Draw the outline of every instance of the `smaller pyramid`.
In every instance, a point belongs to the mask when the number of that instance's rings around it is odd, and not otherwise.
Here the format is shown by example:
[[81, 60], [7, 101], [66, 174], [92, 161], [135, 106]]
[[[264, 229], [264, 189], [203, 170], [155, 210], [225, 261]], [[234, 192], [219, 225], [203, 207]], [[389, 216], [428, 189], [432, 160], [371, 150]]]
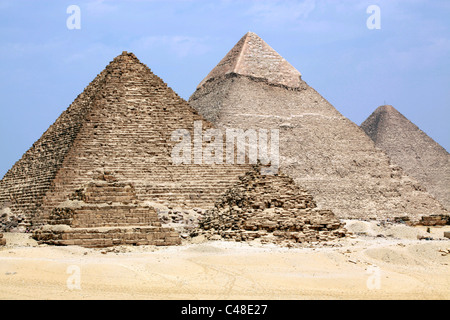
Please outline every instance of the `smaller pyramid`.
[[345, 236], [347, 232], [331, 210], [319, 210], [312, 196], [294, 183], [293, 179], [283, 174], [275, 175], [261, 175], [259, 166], [254, 166], [252, 170], [246, 173], [234, 187], [230, 189], [219, 199], [214, 208], [206, 212], [204, 217], [199, 223], [199, 227], [192, 235], [204, 235], [209, 239], [220, 239], [240, 241], [248, 241], [260, 239], [262, 243], [273, 243], [290, 246], [294, 244], [333, 240]]
[[[0, 181], [0, 231], [29, 228], [34, 229], [46, 224], [54, 208], [58, 208], [76, 191], [91, 182], [93, 173], [99, 171], [112, 172], [119, 182], [132, 184], [137, 198], [144, 202], [152, 202], [167, 207], [178, 207], [188, 210], [196, 208], [208, 209], [213, 207], [216, 198], [235, 183], [238, 177], [248, 170], [248, 165], [225, 164], [221, 165], [197, 164], [192, 154], [192, 164], [174, 163], [172, 153], [178, 143], [172, 134], [181, 130], [189, 137], [195, 137], [196, 124], [200, 123], [203, 132], [214, 127], [204, 118], [133, 54], [126, 51], [114, 58], [21, 158]], [[207, 146], [209, 142], [204, 142], [203, 147]]]
[[360, 126], [374, 142], [376, 146], [384, 151], [391, 159], [395, 164], [401, 166], [406, 173], [420, 182], [427, 190], [431, 194], [449, 210], [450, 206], [450, 156], [447, 151], [392, 106], [388, 105], [384, 105], [376, 109]]
[[302, 84], [301, 77], [301, 73], [297, 70], [254, 32], [247, 32], [241, 39], [196, 88], [199, 88], [208, 81], [227, 74], [238, 74], [255, 78], [265, 79], [270, 83], [284, 85], [290, 87], [298, 87]]
[[111, 173], [107, 173], [96, 175], [92, 181], [72, 194], [69, 199], [53, 209], [48, 219], [48, 224], [35, 231], [33, 237], [40, 243], [55, 245], [77, 245], [89, 248], [109, 247], [115, 245], [178, 245], [182, 243], [178, 233], [171, 228], [163, 228], [155, 208], [147, 205], [138, 199], [134, 185], [130, 183], [120, 183]]

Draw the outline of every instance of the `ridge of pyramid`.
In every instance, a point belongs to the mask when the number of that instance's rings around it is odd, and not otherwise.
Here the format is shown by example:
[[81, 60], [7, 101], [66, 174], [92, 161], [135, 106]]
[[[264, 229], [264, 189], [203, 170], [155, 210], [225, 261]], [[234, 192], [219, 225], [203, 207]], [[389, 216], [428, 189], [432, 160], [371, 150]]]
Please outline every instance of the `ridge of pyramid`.
[[427, 190], [431, 194], [444, 205], [447, 210], [450, 208], [450, 192], [448, 188], [450, 184], [450, 155], [446, 150], [401, 113], [392, 106], [379, 106], [360, 126], [362, 130], [374, 141], [375, 145], [386, 153], [395, 164], [401, 167], [410, 176], [418, 180]]
[[[246, 129], [280, 129], [280, 169], [294, 178], [295, 182], [304, 187], [313, 195], [319, 206], [332, 209], [339, 218], [357, 218], [390, 219], [407, 216], [416, 221], [422, 216], [433, 214], [446, 214], [445, 208], [424, 187], [419, 181], [408, 176], [400, 166], [392, 164], [387, 154], [375, 146], [374, 142], [360, 127], [344, 116], [328, 101], [315, 90], [304, 82], [300, 88], [293, 88], [273, 84], [250, 76], [237, 76], [219, 77], [209, 76], [208, 81], [202, 83], [190, 97], [189, 102], [203, 116], [220, 129], [233, 128]], [[393, 108], [387, 106], [379, 109], [394, 113]], [[242, 40], [241, 47], [250, 35]], [[270, 74], [272, 70], [268, 67], [265, 71]]]
[[345, 236], [347, 232], [342, 224], [330, 210], [319, 210], [312, 196], [306, 191], [294, 183], [293, 179], [282, 173], [273, 176], [261, 175], [260, 165], [256, 165], [242, 176], [237, 183], [223, 194], [216, 203], [214, 208], [206, 212], [203, 219], [199, 221], [199, 227], [192, 232], [193, 236], [202, 235], [209, 239], [221, 239], [240, 241], [249, 241], [257, 239], [264, 243], [272, 243], [290, 246], [300, 243], [320, 241], [329, 241]]
[[114, 62], [113, 59], [103, 71], [99, 73], [75, 99], [71, 104], [27, 151], [23, 155], [4, 176], [0, 181], [0, 206], [13, 207], [16, 214], [20, 213], [27, 216], [33, 216], [39, 205], [39, 203], [51, 186], [52, 181], [56, 175], [82, 127], [86, 117], [90, 110], [93, 106], [99, 91], [105, 85], [107, 76]]
[[237, 74], [266, 80], [270, 83], [283, 85], [295, 88], [302, 86], [301, 73], [297, 70], [262, 39], [256, 34], [252, 32], [247, 32], [236, 44], [198, 86], [197, 89], [210, 80], [229, 74]]
[[[214, 204], [214, 192], [220, 192], [236, 181], [246, 166], [224, 165], [219, 167], [203, 165], [174, 165], [172, 159], [172, 150], [177, 143], [170, 135], [177, 130], [187, 130], [193, 136], [195, 121], [201, 121], [204, 130], [212, 128], [212, 124], [206, 120], [191, 106], [131, 53], [124, 52], [109, 63], [33, 145], [0, 181], [0, 210], [10, 210], [13, 216], [23, 215], [26, 219], [26, 225], [34, 227], [46, 222], [53, 209], [68, 198], [76, 190], [90, 181], [93, 172], [100, 170], [114, 173], [120, 181], [126, 181], [135, 184], [137, 197], [145, 201], [153, 201], [160, 204], [186, 208], [208, 208]], [[5, 225], [0, 220], [0, 229]], [[202, 174], [208, 177], [208, 182]]]

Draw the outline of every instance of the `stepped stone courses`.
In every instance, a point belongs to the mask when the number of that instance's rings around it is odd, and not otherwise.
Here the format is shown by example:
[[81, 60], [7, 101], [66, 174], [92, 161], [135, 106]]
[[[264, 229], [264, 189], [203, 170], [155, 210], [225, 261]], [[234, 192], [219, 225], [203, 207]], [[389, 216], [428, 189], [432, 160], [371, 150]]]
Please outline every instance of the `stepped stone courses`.
[[[447, 214], [446, 210], [414, 179], [407, 176], [399, 166], [390, 163], [388, 156], [376, 147], [371, 139], [355, 124], [342, 115], [318, 93], [298, 77], [291, 77], [290, 64], [279, 68], [278, 75], [270, 77], [260, 71], [273, 60], [273, 51], [256, 49], [269, 47], [259, 45], [263, 40], [253, 33], [249, 33], [227, 54], [226, 63], [222, 61], [200, 85], [188, 101], [207, 119], [211, 121], [219, 128], [268, 129], [280, 129], [280, 158], [281, 170], [293, 178], [300, 185], [305, 187], [314, 197], [320, 208], [332, 208], [334, 213], [341, 218], [374, 218], [384, 220], [407, 215], [413, 220], [419, 220], [422, 215]], [[244, 47], [244, 43], [248, 46], [256, 45], [255, 50]], [[287, 82], [279, 79], [293, 79], [297, 82]], [[259, 66], [254, 73], [249, 72], [254, 66]], [[239, 68], [224, 68], [238, 64]]]
[[75, 100], [72, 104], [8, 172], [0, 182], [0, 207], [8, 207], [14, 216], [21, 214], [36, 227], [47, 223], [56, 208], [69, 199], [75, 191], [88, 185], [97, 171], [112, 172], [118, 181], [131, 184], [138, 199], [143, 202], [150, 201], [163, 205], [191, 209], [212, 207], [217, 197], [234, 184], [249, 167], [245, 165], [173, 165], [170, 153], [177, 141], [171, 141], [172, 131], [185, 128], [193, 135], [195, 121], [201, 121], [205, 131], [213, 126], [205, 120], [146, 66], [131, 53], [124, 52], [110, 63]]
[[431, 194], [444, 205], [447, 211], [450, 207], [450, 156], [448, 152], [425, 133], [405, 117], [392, 106], [387, 105], [378, 107], [360, 126], [374, 142], [376, 146], [386, 152], [393, 162], [402, 167], [408, 175], [418, 180], [427, 190]]
[[163, 228], [154, 208], [140, 203], [137, 198], [133, 185], [125, 183], [118, 183], [113, 176], [108, 174], [97, 176], [96, 180], [88, 184], [83, 188], [75, 191], [68, 201], [53, 209], [47, 220], [48, 225], [35, 231], [33, 237], [41, 243], [60, 245], [78, 245], [86, 247], [104, 247], [123, 244], [142, 245], [177, 245], [181, 243], [178, 233], [170, 228]]
[[313, 197], [304, 190], [297, 186], [291, 178], [283, 174], [275, 175], [261, 175], [259, 166], [255, 166], [253, 170], [246, 173], [234, 187], [227, 191], [211, 210], [207, 211], [204, 218], [200, 221], [198, 229], [194, 231], [192, 235], [204, 235], [209, 239], [215, 239], [219, 238], [238, 241], [247, 241], [259, 239], [264, 243], [273, 243], [287, 245], [312, 242], [333, 240], [345, 236], [347, 232], [331, 210], [318, 210]]

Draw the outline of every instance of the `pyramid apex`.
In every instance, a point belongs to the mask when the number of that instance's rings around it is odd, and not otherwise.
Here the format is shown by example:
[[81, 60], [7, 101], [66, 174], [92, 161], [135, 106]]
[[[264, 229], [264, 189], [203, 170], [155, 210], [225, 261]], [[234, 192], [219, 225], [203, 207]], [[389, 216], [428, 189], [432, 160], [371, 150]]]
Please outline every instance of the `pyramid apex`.
[[128, 63], [141, 63], [139, 59], [131, 52], [123, 51], [122, 53], [114, 58], [107, 67], [107, 68], [111, 68], [112, 66], [117, 67], [123, 67]]
[[126, 57], [132, 57], [136, 59], [138, 58], [134, 55], [134, 53], [126, 51], [122, 51], [122, 53], [115, 58]]
[[391, 105], [383, 105], [377, 108], [380, 110], [381, 111], [398, 111]]
[[373, 113], [374, 115], [378, 114], [383, 113], [387, 114], [388, 116], [391, 115], [398, 114], [396, 115], [401, 115], [403, 116], [396, 108], [391, 105], [382, 105], [376, 109]]
[[302, 83], [301, 78], [301, 73], [297, 70], [254, 32], [248, 31], [199, 85], [197, 88], [201, 87], [210, 80], [218, 78], [227, 74], [237, 74], [266, 80], [270, 83], [284, 85], [290, 87], [300, 87]]

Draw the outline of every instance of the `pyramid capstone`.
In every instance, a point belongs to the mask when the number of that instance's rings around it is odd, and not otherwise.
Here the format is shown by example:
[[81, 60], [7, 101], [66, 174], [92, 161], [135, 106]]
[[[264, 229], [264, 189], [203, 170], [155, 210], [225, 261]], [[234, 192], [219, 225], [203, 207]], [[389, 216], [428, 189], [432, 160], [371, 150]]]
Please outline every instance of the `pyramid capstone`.
[[299, 87], [302, 83], [301, 78], [301, 74], [263, 40], [259, 36], [252, 32], [248, 32], [219, 63], [198, 86], [200, 87], [206, 82], [228, 74], [238, 74], [265, 80], [271, 83], [283, 85], [290, 87]]

